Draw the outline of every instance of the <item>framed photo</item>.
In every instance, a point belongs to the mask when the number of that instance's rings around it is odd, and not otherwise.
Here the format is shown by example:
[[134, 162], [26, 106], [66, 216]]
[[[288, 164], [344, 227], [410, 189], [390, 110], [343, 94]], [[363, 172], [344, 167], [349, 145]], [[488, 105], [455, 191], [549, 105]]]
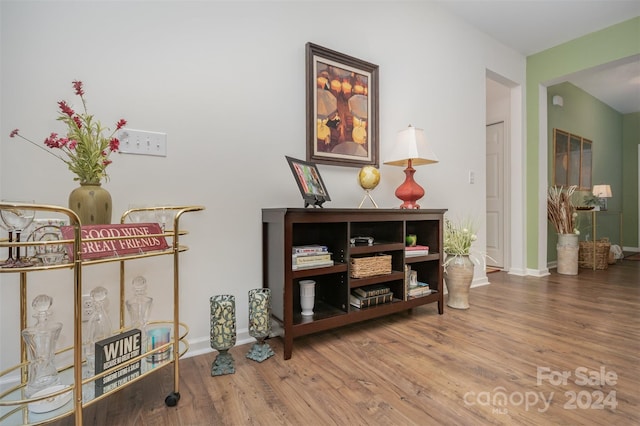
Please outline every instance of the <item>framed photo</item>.
[[305, 202], [305, 207], [310, 205], [322, 207], [322, 204], [326, 201], [330, 201], [330, 198], [319, 172], [315, 164], [305, 161], [285, 156], [288, 162], [292, 172], [296, 180], [298, 187]]
[[379, 166], [379, 137], [378, 66], [308, 42], [306, 46], [306, 67], [307, 161], [340, 166], [361, 167], [365, 165]]

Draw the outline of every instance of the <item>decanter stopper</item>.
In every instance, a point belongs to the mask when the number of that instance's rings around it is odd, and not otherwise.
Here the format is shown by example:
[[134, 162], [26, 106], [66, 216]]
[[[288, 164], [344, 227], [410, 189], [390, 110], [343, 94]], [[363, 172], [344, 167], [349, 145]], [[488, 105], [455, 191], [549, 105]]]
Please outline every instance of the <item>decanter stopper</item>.
[[93, 310], [88, 323], [88, 340], [85, 350], [88, 372], [92, 375], [95, 370], [95, 343], [111, 336], [112, 332], [111, 322], [106, 309], [108, 305], [108, 301], [107, 296], [108, 292], [106, 288], [100, 286], [93, 289], [90, 294], [92, 300]]
[[146, 279], [141, 276], [137, 276], [132, 281], [134, 292], [134, 297], [126, 301], [126, 305], [131, 319], [131, 327], [140, 329], [144, 333], [145, 329], [147, 325], [152, 305], [153, 299], [146, 295], [147, 287]]
[[60, 381], [57, 370], [54, 364], [56, 344], [62, 328], [62, 324], [58, 322], [49, 323], [48, 319], [51, 314], [50, 309], [54, 300], [49, 295], [39, 295], [34, 298], [32, 302], [32, 307], [35, 312], [33, 316], [36, 320], [36, 324], [23, 330], [22, 335], [27, 347], [29, 363], [28, 370], [28, 379], [25, 391], [25, 395], [28, 397], [41, 390], [59, 384]]

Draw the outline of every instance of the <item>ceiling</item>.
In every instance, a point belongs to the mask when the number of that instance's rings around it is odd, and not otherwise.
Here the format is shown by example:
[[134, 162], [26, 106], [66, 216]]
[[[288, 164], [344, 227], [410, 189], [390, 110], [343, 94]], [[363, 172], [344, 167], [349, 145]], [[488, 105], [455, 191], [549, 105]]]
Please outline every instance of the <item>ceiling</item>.
[[[640, 15], [640, 0], [634, 0], [442, 0], [436, 0], [441, 6], [481, 31], [521, 53], [528, 56]], [[568, 81], [610, 106], [622, 114], [640, 111], [640, 55], [588, 70], [582, 71], [557, 82]]]

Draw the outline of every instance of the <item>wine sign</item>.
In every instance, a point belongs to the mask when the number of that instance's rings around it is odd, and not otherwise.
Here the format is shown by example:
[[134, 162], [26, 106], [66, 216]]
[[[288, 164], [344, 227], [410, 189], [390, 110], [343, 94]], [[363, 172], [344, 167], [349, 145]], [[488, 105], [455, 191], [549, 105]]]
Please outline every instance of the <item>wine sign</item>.
[[[138, 224], [125, 224], [91, 225], [81, 226], [81, 258], [86, 260], [109, 257], [116, 257], [121, 255], [163, 250], [167, 249], [169, 245], [164, 237], [159, 235], [164, 233], [158, 223], [140, 223]], [[62, 239], [74, 239], [74, 226], [61, 226]], [[67, 250], [70, 260], [74, 261], [73, 244], [67, 244]]]
[[[133, 329], [97, 342], [95, 342], [95, 370], [96, 374], [100, 373], [124, 363], [140, 355], [142, 348], [142, 342], [141, 331], [138, 329]], [[141, 375], [141, 362], [137, 361], [126, 366], [115, 370], [111, 373], [95, 381], [95, 395], [99, 396], [136, 378]]]

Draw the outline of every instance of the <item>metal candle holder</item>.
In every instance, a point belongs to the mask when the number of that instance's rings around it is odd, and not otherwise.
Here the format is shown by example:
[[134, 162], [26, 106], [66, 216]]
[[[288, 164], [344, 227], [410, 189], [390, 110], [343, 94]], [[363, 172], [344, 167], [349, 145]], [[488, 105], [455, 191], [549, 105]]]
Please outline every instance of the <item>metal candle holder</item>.
[[250, 350], [246, 357], [255, 361], [261, 362], [274, 355], [274, 351], [270, 347], [265, 341], [269, 335], [271, 330], [271, 290], [266, 288], [261, 288], [257, 289], [253, 289], [248, 292], [249, 300], [249, 334], [257, 340]]
[[210, 341], [211, 347], [219, 352], [212, 365], [211, 374], [213, 376], [229, 374], [235, 373], [234, 359], [228, 351], [235, 345], [236, 339], [235, 295], [217, 295], [210, 298]]

